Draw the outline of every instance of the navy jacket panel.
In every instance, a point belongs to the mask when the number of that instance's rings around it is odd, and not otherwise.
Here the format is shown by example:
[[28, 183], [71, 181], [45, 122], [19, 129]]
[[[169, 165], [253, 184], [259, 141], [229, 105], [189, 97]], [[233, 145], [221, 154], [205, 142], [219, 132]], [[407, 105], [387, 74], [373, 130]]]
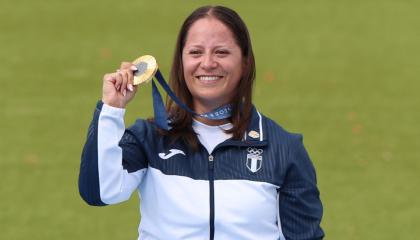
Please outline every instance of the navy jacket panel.
[[282, 224], [283, 232], [287, 239], [322, 239], [324, 234], [320, 226], [323, 210], [322, 204], [319, 197], [319, 193], [316, 182], [315, 170], [303, 145], [302, 139], [299, 135], [294, 142], [295, 147], [291, 149], [290, 154], [291, 161], [287, 169], [283, 187], [280, 191], [279, 206], [280, 215]]
[[122, 163], [123, 165], [123, 169], [126, 169], [129, 173], [137, 171], [144, 168], [148, 168], [148, 159], [146, 155], [146, 151], [144, 149], [145, 145], [140, 141], [132, 131], [126, 130], [121, 140], [120, 139], [119, 145], [123, 151], [123, 159]]
[[[167, 136], [163, 136], [158, 133], [156, 127], [153, 123], [146, 120], [138, 119], [133, 126], [130, 127], [127, 132], [132, 133], [142, 145], [145, 157], [148, 159], [147, 165], [159, 170], [163, 173], [167, 175], [185, 176], [197, 180], [208, 180], [208, 163], [207, 161], [208, 155], [205, 149], [201, 148], [198, 152], [192, 152], [188, 146], [183, 142], [179, 141], [172, 143]], [[158, 154], [169, 154], [171, 149], [181, 150], [184, 154], [179, 154], [167, 159], [161, 159]], [[133, 169], [134, 172], [139, 169]]]
[[137, 120], [134, 125], [126, 129], [122, 138], [119, 145], [123, 150], [123, 166], [129, 173], [137, 171], [144, 168], [147, 168], [149, 164], [149, 159], [152, 157], [149, 152], [154, 152], [155, 140], [155, 136], [156, 132], [154, 127], [145, 120]]
[[78, 185], [79, 187], [79, 192], [83, 200], [90, 205], [98, 206], [102, 206], [107, 205], [101, 201], [100, 195], [99, 182], [97, 144], [98, 127], [98, 119], [103, 105], [102, 101], [99, 101], [94, 112], [93, 119], [90, 125], [88, 130], [87, 139], [82, 152]]
[[281, 163], [280, 172], [282, 173], [278, 176], [282, 177], [282, 185], [279, 196], [279, 210], [283, 233], [287, 239], [294, 239], [298, 240], [309, 239], [323, 239], [324, 233], [320, 226], [323, 213], [323, 207], [320, 199], [320, 195], [317, 184], [315, 169], [303, 144], [302, 137], [300, 134], [290, 134], [287, 143], [288, 150], [282, 154], [287, 154], [287, 161]]

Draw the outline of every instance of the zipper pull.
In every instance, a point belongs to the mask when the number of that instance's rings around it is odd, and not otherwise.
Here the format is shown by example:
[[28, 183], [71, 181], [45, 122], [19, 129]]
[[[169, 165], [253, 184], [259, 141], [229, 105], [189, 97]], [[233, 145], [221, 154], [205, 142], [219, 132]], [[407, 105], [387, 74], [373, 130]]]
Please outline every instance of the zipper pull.
[[208, 160], [209, 158], [209, 168], [212, 169], [213, 169], [214, 165], [214, 159], [213, 155], [209, 155]]

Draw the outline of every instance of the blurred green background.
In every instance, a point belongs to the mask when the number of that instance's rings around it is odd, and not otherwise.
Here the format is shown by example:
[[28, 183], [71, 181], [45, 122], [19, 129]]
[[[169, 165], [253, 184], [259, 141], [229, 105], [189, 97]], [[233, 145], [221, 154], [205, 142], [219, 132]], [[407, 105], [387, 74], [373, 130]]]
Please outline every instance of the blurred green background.
[[[136, 194], [128, 203], [102, 208], [87, 206], [78, 195], [77, 182], [81, 150], [96, 101], [101, 98], [101, 80], [104, 73], [116, 71], [121, 61], [130, 61], [143, 54], [153, 54], [157, 59], [164, 74], [168, 75], [177, 32], [184, 18], [196, 7], [209, 4], [222, 4], [233, 8], [242, 16], [250, 30], [257, 62], [257, 81], [253, 99], [261, 112], [275, 120], [290, 131], [304, 133], [305, 143], [317, 170], [319, 187], [325, 210], [322, 225], [328, 239], [416, 239], [420, 234], [420, 125], [420, 81], [420, 2], [408, 0], [345, 0], [221, 1], [177, 1], [45, 0], [41, 1], [19, 0], [2, 0], [0, 11], [0, 182], [0, 239], [136, 239], [139, 219], [138, 200]], [[129, 125], [138, 117], [147, 117], [152, 114], [150, 85], [142, 88], [128, 109], [126, 121]]]

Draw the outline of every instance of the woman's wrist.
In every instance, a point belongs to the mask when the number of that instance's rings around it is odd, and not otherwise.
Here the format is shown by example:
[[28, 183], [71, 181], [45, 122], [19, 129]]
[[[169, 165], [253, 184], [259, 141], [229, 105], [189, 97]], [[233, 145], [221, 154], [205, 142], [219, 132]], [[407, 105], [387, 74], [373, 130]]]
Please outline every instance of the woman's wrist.
[[102, 98], [102, 102], [107, 105], [112, 107], [117, 108], [125, 109], [126, 105], [127, 104], [117, 101], [111, 101], [105, 98]]

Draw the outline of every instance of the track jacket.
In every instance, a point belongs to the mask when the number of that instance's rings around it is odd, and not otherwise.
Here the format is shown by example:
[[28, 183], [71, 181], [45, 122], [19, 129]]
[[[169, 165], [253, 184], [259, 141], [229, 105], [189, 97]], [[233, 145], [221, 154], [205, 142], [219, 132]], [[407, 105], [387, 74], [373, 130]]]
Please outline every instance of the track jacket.
[[137, 120], [133, 126], [125, 130], [123, 118], [125, 110], [111, 107], [99, 101], [90, 126], [82, 155], [79, 180], [79, 190], [82, 197], [88, 204], [98, 206], [120, 203], [128, 199], [136, 189], [141, 197], [141, 221], [139, 227], [139, 240], [197, 240], [214, 239], [219, 240], [232, 239], [236, 240], [321, 239], [324, 234], [320, 226], [322, 214], [322, 206], [316, 184], [315, 170], [302, 143], [301, 135], [288, 133], [275, 123], [253, 109], [252, 119], [246, 135], [242, 141], [227, 140], [221, 143], [210, 153], [201, 145], [198, 152], [193, 152], [182, 142], [170, 143], [167, 138], [158, 134], [154, 124], [144, 120]]

